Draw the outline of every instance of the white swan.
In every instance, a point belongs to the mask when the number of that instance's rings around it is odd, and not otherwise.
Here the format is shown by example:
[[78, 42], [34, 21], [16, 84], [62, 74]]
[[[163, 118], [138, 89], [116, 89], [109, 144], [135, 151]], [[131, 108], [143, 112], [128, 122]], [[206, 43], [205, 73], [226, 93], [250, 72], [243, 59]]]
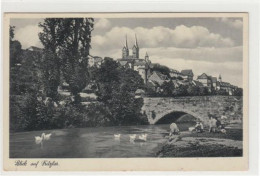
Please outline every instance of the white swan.
[[139, 139], [145, 141], [147, 141], [147, 134], [143, 134], [139, 136]]
[[115, 140], [119, 140], [121, 135], [122, 134], [114, 134], [114, 136]]
[[43, 144], [44, 136], [45, 135], [43, 132], [40, 138], [40, 136], [35, 136], [35, 142], [37, 145], [40, 144], [42, 149], [43, 146]]
[[129, 135], [130, 139], [131, 140], [135, 140], [136, 136], [136, 134], [132, 134], [134, 135]]
[[44, 139], [45, 140], [50, 140], [50, 138], [52, 134], [52, 133], [47, 134], [43, 133]]

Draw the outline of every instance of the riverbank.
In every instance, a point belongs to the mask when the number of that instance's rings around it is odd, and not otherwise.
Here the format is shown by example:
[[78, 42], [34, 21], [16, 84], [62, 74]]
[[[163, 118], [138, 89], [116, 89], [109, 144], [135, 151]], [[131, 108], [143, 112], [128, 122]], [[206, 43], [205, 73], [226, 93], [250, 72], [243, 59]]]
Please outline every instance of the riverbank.
[[243, 140], [242, 142], [243, 136], [243, 129], [227, 129], [227, 134], [217, 133], [210, 133], [206, 131], [202, 133], [198, 133], [182, 132], [181, 134], [171, 141], [168, 141], [160, 146], [156, 154], [157, 157], [238, 157], [243, 155]]

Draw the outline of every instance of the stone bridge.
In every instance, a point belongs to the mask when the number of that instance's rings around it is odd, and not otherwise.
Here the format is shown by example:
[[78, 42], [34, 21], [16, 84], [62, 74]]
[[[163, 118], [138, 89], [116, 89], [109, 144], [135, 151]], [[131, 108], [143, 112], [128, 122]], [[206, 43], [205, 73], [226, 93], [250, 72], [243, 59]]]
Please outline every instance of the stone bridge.
[[[243, 101], [243, 97], [225, 96], [198, 96], [196, 97], [179, 97], [175, 98], [169, 97], [144, 97], [144, 104], [142, 108], [142, 112], [146, 114], [150, 124], [157, 124], [168, 123], [173, 122], [183, 115], [185, 114], [189, 114], [198, 119], [202, 120], [206, 125], [208, 122], [208, 113], [213, 114], [219, 117], [224, 113], [228, 118], [230, 120], [237, 120], [242, 121]], [[171, 114], [171, 116], [168, 115]]]

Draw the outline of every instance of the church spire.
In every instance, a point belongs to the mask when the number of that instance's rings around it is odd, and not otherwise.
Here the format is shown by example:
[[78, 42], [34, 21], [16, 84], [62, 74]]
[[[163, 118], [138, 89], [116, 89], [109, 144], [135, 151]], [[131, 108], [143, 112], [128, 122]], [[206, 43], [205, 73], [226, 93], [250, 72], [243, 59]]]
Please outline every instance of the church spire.
[[135, 43], [132, 50], [133, 52], [133, 58], [139, 59], [139, 49], [136, 35], [135, 33]]
[[135, 35], [135, 44], [138, 49], [138, 44], [136, 34]]
[[219, 81], [222, 82], [222, 78], [220, 73], [219, 77]]
[[146, 51], [145, 60], [147, 63], [149, 61], [149, 57], [147, 52]]
[[126, 41], [125, 45], [122, 50], [122, 58], [124, 58], [124, 59], [128, 57], [129, 56], [129, 52], [127, 40], [127, 34], [126, 36], [126, 40], [125, 43]]
[[127, 36], [126, 34], [126, 42], [125, 47], [128, 49]]

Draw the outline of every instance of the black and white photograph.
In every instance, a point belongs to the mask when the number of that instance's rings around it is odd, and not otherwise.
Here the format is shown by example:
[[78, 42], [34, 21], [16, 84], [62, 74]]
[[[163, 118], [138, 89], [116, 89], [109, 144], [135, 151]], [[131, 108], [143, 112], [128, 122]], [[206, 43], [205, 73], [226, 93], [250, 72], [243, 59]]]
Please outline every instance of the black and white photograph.
[[248, 93], [245, 89], [245, 73], [245, 39], [244, 30], [247, 23], [247, 14], [239, 13], [234, 15], [184, 16], [147, 15], [143, 16], [117, 16], [102, 14], [102, 17], [94, 15], [71, 17], [9, 17], [9, 113], [8, 122], [9, 142], [8, 157], [23, 164], [23, 160], [15, 159], [41, 159], [128, 158], [241, 158], [245, 156], [244, 144], [247, 132], [243, 125], [247, 118], [247, 108], [244, 101]]

